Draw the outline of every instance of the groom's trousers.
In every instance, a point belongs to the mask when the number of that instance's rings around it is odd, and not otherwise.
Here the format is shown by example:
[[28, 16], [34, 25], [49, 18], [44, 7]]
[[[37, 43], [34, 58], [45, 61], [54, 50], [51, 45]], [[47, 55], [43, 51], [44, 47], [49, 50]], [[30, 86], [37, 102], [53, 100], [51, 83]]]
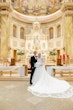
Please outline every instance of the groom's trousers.
[[35, 67], [30, 68], [32, 69], [30, 77], [30, 84], [32, 84], [32, 80], [35, 69]]

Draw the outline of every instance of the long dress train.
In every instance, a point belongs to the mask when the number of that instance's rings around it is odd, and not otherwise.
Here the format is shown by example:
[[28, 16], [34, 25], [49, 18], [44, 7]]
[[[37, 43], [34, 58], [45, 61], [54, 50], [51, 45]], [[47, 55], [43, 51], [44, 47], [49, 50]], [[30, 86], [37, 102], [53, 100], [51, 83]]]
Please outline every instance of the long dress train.
[[72, 86], [67, 82], [64, 80], [60, 80], [49, 75], [45, 69], [45, 66], [42, 65], [42, 60], [40, 59], [39, 58], [36, 64], [36, 67], [33, 77], [32, 81], [33, 85], [29, 86], [28, 89], [31, 93], [37, 96], [42, 97], [47, 97], [62, 98], [68, 98], [73, 96], [73, 86]]

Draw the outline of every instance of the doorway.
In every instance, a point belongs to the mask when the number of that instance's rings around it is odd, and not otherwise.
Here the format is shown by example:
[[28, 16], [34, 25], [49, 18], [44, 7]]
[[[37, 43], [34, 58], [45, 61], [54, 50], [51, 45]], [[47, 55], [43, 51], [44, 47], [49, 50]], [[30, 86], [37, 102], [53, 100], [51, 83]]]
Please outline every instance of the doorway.
[[57, 50], [57, 65], [60, 65], [61, 67], [61, 63], [60, 54], [60, 50]]
[[14, 50], [13, 53], [13, 57], [15, 60], [16, 62], [17, 58], [17, 50]]

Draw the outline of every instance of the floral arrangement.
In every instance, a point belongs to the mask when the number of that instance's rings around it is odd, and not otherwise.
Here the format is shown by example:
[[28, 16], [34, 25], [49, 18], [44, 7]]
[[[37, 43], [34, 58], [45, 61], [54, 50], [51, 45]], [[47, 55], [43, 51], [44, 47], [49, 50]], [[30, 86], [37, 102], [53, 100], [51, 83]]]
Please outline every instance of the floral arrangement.
[[19, 50], [17, 53], [17, 55], [24, 55], [24, 52]]
[[56, 55], [56, 49], [54, 49], [48, 53], [51, 55]]

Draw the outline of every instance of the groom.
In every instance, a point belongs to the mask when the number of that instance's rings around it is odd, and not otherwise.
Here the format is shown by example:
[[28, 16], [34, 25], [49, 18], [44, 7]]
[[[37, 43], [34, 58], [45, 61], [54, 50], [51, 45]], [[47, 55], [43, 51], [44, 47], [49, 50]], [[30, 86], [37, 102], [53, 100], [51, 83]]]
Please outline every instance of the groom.
[[37, 54], [35, 50], [34, 53], [34, 54], [30, 59], [31, 71], [30, 80], [30, 84], [32, 84], [32, 79], [35, 69], [35, 64], [37, 61], [37, 59], [36, 54]]

